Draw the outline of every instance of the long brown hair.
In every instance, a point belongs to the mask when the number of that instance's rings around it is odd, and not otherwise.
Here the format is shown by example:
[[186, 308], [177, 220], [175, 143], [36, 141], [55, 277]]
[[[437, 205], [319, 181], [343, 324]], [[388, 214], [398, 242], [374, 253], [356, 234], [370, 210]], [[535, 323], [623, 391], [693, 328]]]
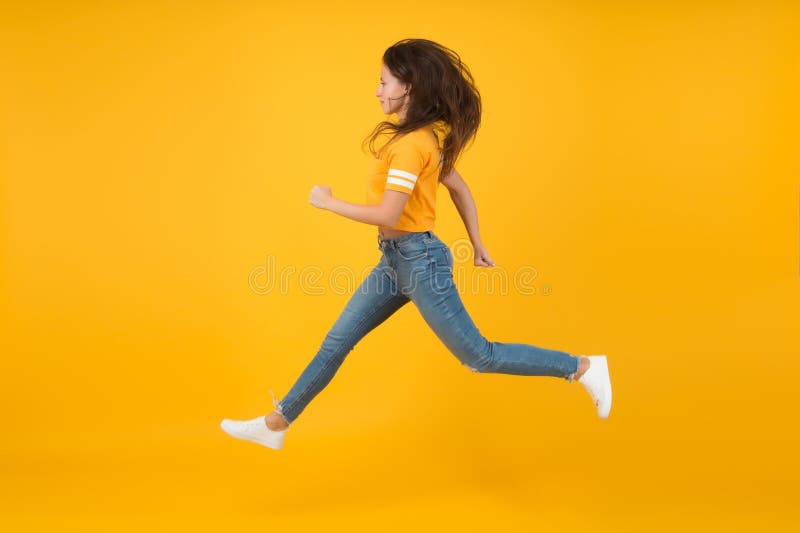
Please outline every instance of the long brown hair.
[[442, 149], [442, 166], [438, 179], [446, 177], [454, 167], [455, 163], [468, 141], [473, 141], [481, 120], [481, 98], [470, 71], [455, 51], [427, 39], [403, 39], [389, 47], [383, 54], [383, 63], [401, 83], [410, 84], [410, 103], [404, 121], [399, 124], [386, 120], [379, 123], [362, 143], [362, 150], [368, 140], [370, 153], [377, 157], [374, 145], [378, 136], [388, 131], [393, 134], [386, 144], [398, 136], [410, 132], [438, 121], [443, 121], [449, 128], [449, 133], [438, 141]]

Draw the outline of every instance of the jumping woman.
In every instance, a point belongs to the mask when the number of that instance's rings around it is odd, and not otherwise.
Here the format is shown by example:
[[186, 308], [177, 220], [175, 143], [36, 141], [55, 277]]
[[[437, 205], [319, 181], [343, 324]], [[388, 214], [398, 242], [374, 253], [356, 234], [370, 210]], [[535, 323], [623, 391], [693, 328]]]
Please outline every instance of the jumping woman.
[[[326, 386], [359, 340], [411, 300], [430, 328], [463, 365], [475, 372], [555, 377], [581, 383], [590, 395], [600, 418], [607, 419], [613, 399], [606, 355], [577, 355], [525, 344], [490, 341], [482, 335], [467, 313], [453, 280], [453, 258], [449, 247], [433, 232], [438, 184], [444, 184], [459, 213], [474, 249], [474, 265], [484, 267], [495, 266], [479, 235], [477, 212], [470, 190], [454, 166], [466, 143], [474, 137], [481, 121], [481, 99], [470, 71], [455, 52], [427, 39], [404, 39], [391, 46], [383, 53], [380, 83], [376, 95], [388, 120], [379, 123], [365, 140], [373, 157], [368, 174], [367, 204], [353, 204], [333, 196], [329, 186], [316, 185], [311, 189], [309, 201], [313, 206], [378, 228], [377, 242], [381, 258], [357, 289], [327, 334], [319, 350], [282, 400], [272, 399], [275, 410], [251, 420], [237, 421], [224, 419], [220, 426], [229, 435], [280, 450], [287, 430], [318, 393]], [[384, 140], [377, 151], [374, 142]]]

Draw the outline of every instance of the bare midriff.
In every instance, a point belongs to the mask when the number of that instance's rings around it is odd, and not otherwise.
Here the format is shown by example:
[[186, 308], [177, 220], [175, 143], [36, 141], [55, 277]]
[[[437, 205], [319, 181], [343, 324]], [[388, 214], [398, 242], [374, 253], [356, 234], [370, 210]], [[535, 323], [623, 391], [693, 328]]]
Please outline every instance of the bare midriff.
[[413, 232], [390, 228], [385, 226], [379, 226], [379, 238], [387, 238], [391, 239], [406, 235]]

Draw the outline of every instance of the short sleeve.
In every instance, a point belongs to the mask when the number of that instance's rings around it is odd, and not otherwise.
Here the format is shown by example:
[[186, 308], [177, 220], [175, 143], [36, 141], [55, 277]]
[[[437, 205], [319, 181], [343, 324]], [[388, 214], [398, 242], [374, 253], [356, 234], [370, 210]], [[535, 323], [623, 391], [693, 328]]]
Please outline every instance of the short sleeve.
[[387, 147], [388, 171], [384, 190], [392, 190], [411, 194], [416, 186], [417, 180], [421, 173], [425, 162], [425, 155], [415, 142], [406, 136], [393, 143]]

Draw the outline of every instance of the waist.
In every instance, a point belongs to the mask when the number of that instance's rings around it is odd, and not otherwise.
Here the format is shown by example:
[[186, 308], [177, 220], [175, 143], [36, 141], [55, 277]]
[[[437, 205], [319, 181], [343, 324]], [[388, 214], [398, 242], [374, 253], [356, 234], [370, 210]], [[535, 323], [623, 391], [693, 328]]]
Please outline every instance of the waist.
[[396, 238], [413, 233], [413, 231], [384, 228], [379, 227], [378, 232], [378, 237], [381, 239], [392, 239]]
[[379, 247], [384, 248], [396, 248], [401, 244], [409, 241], [421, 239], [426, 241], [430, 241], [438, 238], [431, 229], [426, 231], [416, 232], [407, 232], [403, 235], [395, 237], [383, 237], [379, 234], [377, 238], [378, 240]]

